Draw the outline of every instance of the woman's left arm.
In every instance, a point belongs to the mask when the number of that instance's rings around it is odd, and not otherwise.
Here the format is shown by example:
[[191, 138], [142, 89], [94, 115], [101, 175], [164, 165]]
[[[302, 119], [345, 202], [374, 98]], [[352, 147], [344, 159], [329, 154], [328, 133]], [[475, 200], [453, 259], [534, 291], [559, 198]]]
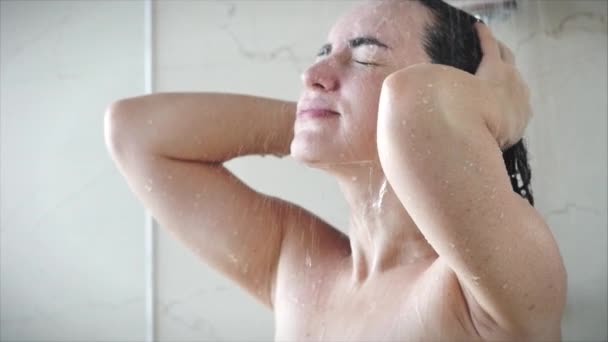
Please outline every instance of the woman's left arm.
[[521, 139], [531, 113], [527, 87], [514, 67], [511, 52], [495, 40], [487, 27], [481, 25], [478, 29], [484, 55], [476, 76], [448, 66], [426, 64], [416, 65], [396, 72], [385, 79], [380, 99], [377, 139], [380, 160], [388, 181], [420, 230], [446, 264], [457, 275], [462, 287], [473, 296], [469, 306], [480, 308], [483, 315], [491, 317], [498, 327], [520, 335], [537, 334], [549, 325], [559, 324], [565, 303], [566, 274], [558, 248], [550, 230], [538, 212], [524, 199], [512, 190], [501, 152]]

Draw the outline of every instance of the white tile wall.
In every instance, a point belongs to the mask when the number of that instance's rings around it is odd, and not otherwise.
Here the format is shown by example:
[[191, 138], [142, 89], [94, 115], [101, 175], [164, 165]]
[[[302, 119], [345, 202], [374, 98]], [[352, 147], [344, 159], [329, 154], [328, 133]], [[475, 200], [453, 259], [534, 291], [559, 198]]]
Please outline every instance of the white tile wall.
[[[114, 100], [143, 94], [143, 3], [139, 1], [52, 1], [0, 1], [0, 248], [0, 341], [98, 340], [111, 341], [142, 341], [144, 337], [143, 210], [110, 160], [103, 142], [103, 113]], [[603, 1], [524, 1], [509, 18], [491, 23], [497, 36], [514, 49], [518, 64], [532, 91], [535, 114], [527, 133], [533, 171], [533, 187], [538, 207], [555, 233], [569, 273], [569, 299], [563, 326], [565, 340], [607, 340], [607, 222], [606, 218], [607, 132], [607, 3]], [[354, 3], [349, 1], [161, 1], [155, 4], [155, 83], [158, 91], [227, 91], [296, 100], [301, 88], [299, 75], [313, 58], [335, 18]], [[158, 341], [272, 340], [273, 336], [273, 314], [205, 265], [162, 229], [158, 246]], [[291, 200], [315, 212], [338, 227], [346, 227], [346, 206], [332, 178], [285, 159], [250, 157], [230, 161], [229, 167], [254, 188]]]
[[608, 114], [607, 95], [607, 32], [607, 1], [536, 1], [522, 2], [517, 14], [495, 25], [496, 35], [503, 38], [514, 50], [519, 68], [530, 87], [535, 115], [527, 131], [533, 177], [532, 182], [537, 207], [556, 236], [568, 273], [568, 301], [563, 322], [564, 339], [572, 341], [607, 340], [607, 267], [608, 251], [606, 182], [607, 178], [607, 118]]
[[85, 1], [0, 1], [0, 247], [0, 341], [140, 341], [144, 338], [143, 257], [143, 209], [128, 189], [109, 157], [103, 139], [103, 115], [107, 105], [118, 98], [143, 92], [143, 59], [142, 4], [134, 1], [117, 2]]

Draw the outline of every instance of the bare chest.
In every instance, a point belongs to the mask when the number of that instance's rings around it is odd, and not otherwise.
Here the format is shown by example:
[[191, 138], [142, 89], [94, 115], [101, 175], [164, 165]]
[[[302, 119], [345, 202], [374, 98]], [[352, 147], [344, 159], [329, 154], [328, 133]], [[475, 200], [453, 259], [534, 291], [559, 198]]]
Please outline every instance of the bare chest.
[[278, 287], [275, 307], [275, 341], [401, 341], [476, 340], [474, 329], [468, 315], [465, 302], [455, 277], [445, 274], [432, 274], [433, 269], [414, 280], [413, 274], [394, 272], [375, 282], [367, 284], [364, 290], [352, 291], [339, 280], [322, 274], [294, 276], [292, 286]]

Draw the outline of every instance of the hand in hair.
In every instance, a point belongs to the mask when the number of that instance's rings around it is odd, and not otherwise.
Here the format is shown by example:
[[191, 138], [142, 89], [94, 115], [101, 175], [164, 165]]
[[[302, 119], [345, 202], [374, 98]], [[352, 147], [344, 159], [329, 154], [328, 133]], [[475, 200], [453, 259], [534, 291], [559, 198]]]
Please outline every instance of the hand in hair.
[[485, 83], [484, 88], [490, 91], [497, 108], [486, 118], [488, 127], [496, 139], [501, 149], [505, 150], [517, 143], [523, 136], [524, 131], [532, 115], [530, 100], [529, 89], [515, 66], [514, 57], [510, 49], [494, 37], [490, 29], [484, 23], [476, 23], [475, 26], [479, 36], [483, 57], [475, 75]]

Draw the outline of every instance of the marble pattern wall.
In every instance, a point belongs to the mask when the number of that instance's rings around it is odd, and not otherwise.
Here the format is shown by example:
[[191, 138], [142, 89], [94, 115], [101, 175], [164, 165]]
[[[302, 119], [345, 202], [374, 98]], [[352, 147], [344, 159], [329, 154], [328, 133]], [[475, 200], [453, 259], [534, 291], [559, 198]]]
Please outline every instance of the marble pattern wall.
[[[103, 144], [102, 121], [105, 108], [114, 100], [143, 94], [143, 3], [134, 1], [0, 1], [0, 198], [0, 341], [96, 340], [115, 341], [140, 341], [144, 339], [143, 210], [111, 162]], [[607, 340], [606, 222], [607, 10], [606, 1], [522, 1], [518, 11], [505, 18], [490, 22], [497, 36], [514, 50], [517, 62], [531, 88], [535, 115], [527, 131], [537, 206], [556, 236], [569, 273], [569, 298], [563, 324], [564, 340]], [[161, 1], [155, 4], [155, 83], [158, 91], [225, 91], [297, 100], [301, 87], [299, 75], [313, 59], [333, 21], [354, 2], [342, 1]], [[159, 231], [157, 270], [158, 341], [190, 341], [271, 340], [273, 336], [273, 314], [205, 265], [164, 230]], [[316, 170], [305, 168], [288, 159], [245, 157], [227, 163], [230, 169], [256, 189], [300, 204], [343, 230], [346, 226], [346, 205], [333, 180]]]
[[108, 155], [103, 138], [103, 115], [108, 105], [117, 99], [143, 92], [143, 5], [134, 1], [0, 1], [0, 341], [142, 341], [144, 337], [143, 211], [141, 206], [131, 193]]

